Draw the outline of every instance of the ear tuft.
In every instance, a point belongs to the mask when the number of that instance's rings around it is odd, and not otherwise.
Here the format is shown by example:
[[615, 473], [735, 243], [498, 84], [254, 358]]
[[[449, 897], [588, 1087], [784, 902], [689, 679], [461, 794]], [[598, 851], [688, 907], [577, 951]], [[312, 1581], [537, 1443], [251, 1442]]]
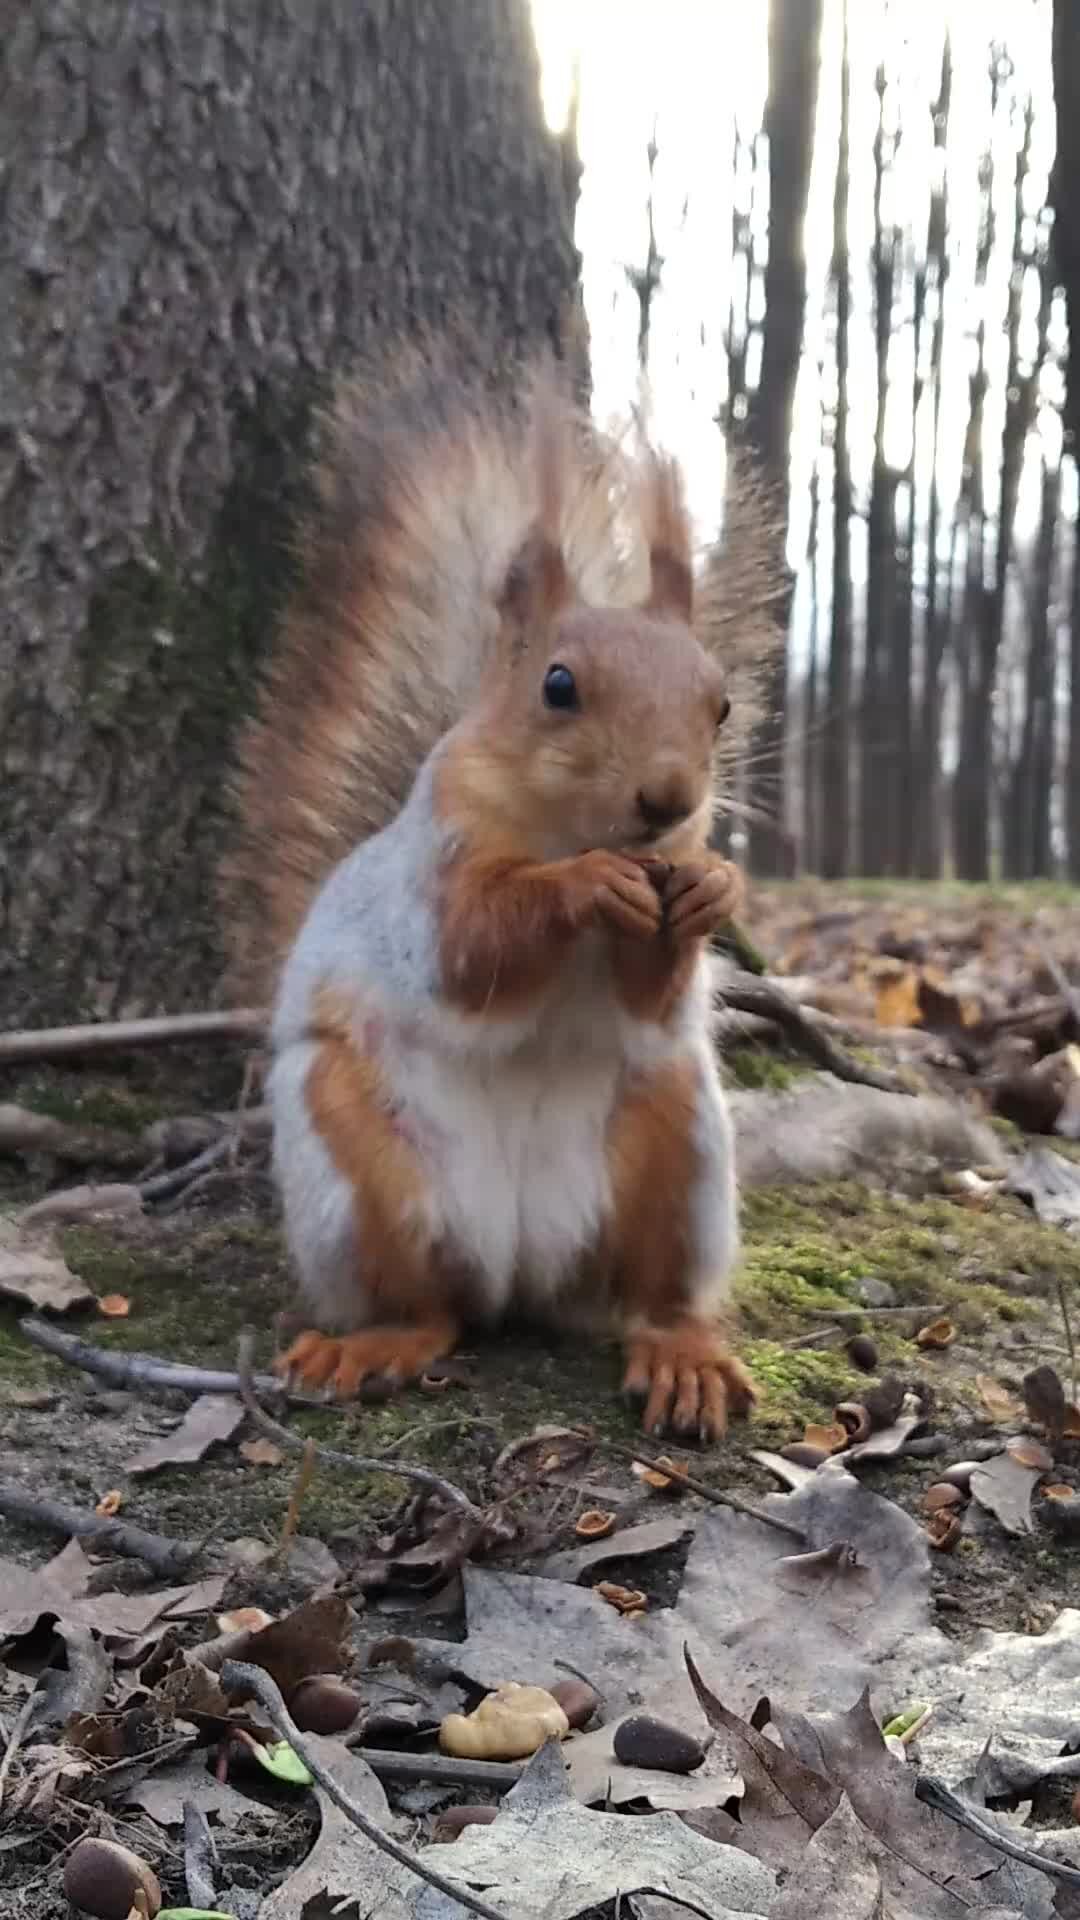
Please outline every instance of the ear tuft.
[[643, 458], [641, 473], [641, 508], [649, 554], [651, 586], [644, 610], [659, 614], [667, 614], [689, 624], [693, 618], [694, 596], [691, 531], [681, 471], [675, 460], [649, 449]]

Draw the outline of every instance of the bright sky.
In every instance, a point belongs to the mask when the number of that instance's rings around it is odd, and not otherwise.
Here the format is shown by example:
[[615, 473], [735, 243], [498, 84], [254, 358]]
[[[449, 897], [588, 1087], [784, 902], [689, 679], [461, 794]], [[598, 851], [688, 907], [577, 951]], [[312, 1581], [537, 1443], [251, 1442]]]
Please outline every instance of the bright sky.
[[[623, 413], [635, 394], [638, 305], [624, 268], [643, 264], [647, 248], [647, 145], [656, 127], [655, 221], [664, 279], [653, 309], [651, 375], [656, 431], [686, 464], [692, 505], [705, 535], [715, 529], [722, 509], [723, 440], [712, 420], [727, 393], [726, 333], [734, 295], [731, 231], [734, 197], [749, 211], [761, 268], [768, 234], [763, 167], [757, 181], [732, 173], [736, 126], [750, 139], [760, 125], [767, 87], [767, 0], [532, 0], [549, 121], [563, 124], [575, 58], [581, 75], [580, 147], [584, 166], [577, 232], [592, 339], [595, 411], [603, 419]], [[1054, 140], [1049, 75], [1050, 0], [855, 0], [848, 8], [851, 64], [852, 456], [857, 503], [864, 505], [869, 486], [875, 399], [871, 288], [867, 266], [873, 231], [873, 144], [876, 126], [875, 68], [883, 60], [891, 83], [887, 103], [903, 130], [888, 191], [887, 216], [906, 229], [909, 263], [924, 245], [934, 156], [931, 103], [938, 93], [944, 29], [953, 37], [953, 90], [948, 147], [950, 272], [945, 308], [946, 368], [939, 473], [944, 499], [952, 499], [959, 477], [975, 331], [981, 313], [985, 316], [992, 386], [987, 408], [986, 498], [991, 508], [997, 496], [1006, 343], [1003, 333], [1013, 235], [1013, 180], [1024, 96], [1033, 87], [1038, 104], [1032, 141], [1031, 231], [1043, 205]], [[818, 134], [806, 237], [809, 291], [792, 460], [791, 560], [798, 568], [806, 549], [809, 484], [833, 381], [826, 295], [838, 126], [842, 0], [825, 0]], [[903, 303], [895, 315], [889, 368], [896, 399], [888, 424], [888, 452], [899, 469], [910, 460], [913, 331]], [[978, 156], [989, 147], [994, 154], [997, 237], [985, 293], [977, 297], [972, 278], [978, 222]], [[1059, 368], [1046, 368], [1040, 426], [1048, 454], [1058, 446]], [[1006, 43], [1013, 70], [1004, 76], [1000, 111], [991, 117], [988, 67], [992, 42]], [[1039, 492], [1038, 446], [1025, 479], [1021, 524], [1033, 518]], [[1031, 352], [1038, 287], [1034, 273], [1026, 290], [1024, 349]], [[924, 408], [915, 463], [923, 483], [929, 471], [928, 411]], [[853, 564], [856, 586], [864, 565], [857, 528]], [[751, 318], [760, 320], [760, 284], [751, 288]]]

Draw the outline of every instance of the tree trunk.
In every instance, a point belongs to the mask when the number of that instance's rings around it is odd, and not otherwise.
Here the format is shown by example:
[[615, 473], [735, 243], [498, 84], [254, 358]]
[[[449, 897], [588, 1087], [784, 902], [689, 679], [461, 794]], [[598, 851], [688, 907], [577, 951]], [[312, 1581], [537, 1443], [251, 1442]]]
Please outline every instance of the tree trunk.
[[850, 533], [852, 490], [848, 441], [848, 380], [850, 296], [848, 236], [850, 84], [846, 5], [844, 0], [840, 133], [834, 201], [834, 238], [833, 275], [835, 288], [837, 396], [834, 442], [834, 534], [832, 620], [826, 684], [822, 763], [823, 771], [822, 871], [826, 878], [841, 878], [848, 870], [850, 827], [850, 732], [852, 677], [852, 631]]
[[[932, 192], [928, 221], [926, 276], [935, 298], [930, 354], [930, 375], [933, 399], [932, 410], [930, 493], [927, 533], [927, 596], [920, 708], [913, 785], [913, 867], [918, 876], [936, 879], [941, 875], [943, 856], [942, 822], [943, 810], [941, 751], [942, 672], [949, 641], [957, 527], [954, 514], [947, 552], [948, 574], [941, 580], [939, 551], [943, 533], [938, 471], [941, 434], [945, 291], [949, 267], [947, 180], [943, 164], [938, 189]], [[942, 157], [946, 151], [952, 80], [951, 43], [945, 34], [939, 94], [933, 110], [935, 146]]]
[[894, 608], [894, 575], [896, 551], [895, 506], [897, 477], [888, 468], [885, 449], [889, 348], [892, 331], [894, 288], [894, 232], [883, 225], [882, 192], [886, 167], [884, 113], [886, 74], [883, 65], [877, 71], [878, 121], [874, 144], [874, 211], [873, 278], [876, 363], [876, 413], [868, 530], [865, 650], [860, 705], [859, 748], [861, 803], [858, 818], [858, 863], [861, 874], [876, 875], [886, 871], [889, 816], [886, 806], [865, 804], [869, 796], [882, 794], [894, 745], [888, 688], [890, 673], [890, 639]]
[[[1080, 174], [1080, 11], [1073, 0], [1054, 0], [1052, 50], [1057, 142], [1050, 187], [1054, 216], [1052, 242], [1059, 275], [1064, 289], [1067, 321], [1067, 348], [1064, 417], [1066, 450], [1075, 462], [1080, 456], [1080, 200], [1075, 187]], [[1065, 776], [1065, 826], [1069, 878], [1080, 884], [1080, 521], [1076, 527], [1070, 607], [1070, 679]]]
[[12, 14], [3, 49], [1, 309], [5, 316], [0, 461], [0, 1016], [8, 1022], [143, 1012], [212, 1000], [221, 969], [211, 878], [222, 835], [221, 774], [287, 571], [285, 521], [310, 407], [325, 377], [374, 339], [458, 312], [499, 329], [508, 346], [574, 329], [577, 266], [560, 144], [544, 129], [526, 0], [222, 0], [40, 1]]
[[[777, 525], [776, 571], [788, 580], [787, 601], [776, 610], [778, 621], [786, 637], [794, 585], [786, 567], [785, 550], [789, 496], [789, 446], [794, 396], [802, 346], [806, 292], [806, 275], [803, 238], [816, 118], [822, 0], [771, 0], [769, 30], [769, 96], [766, 119], [769, 148], [770, 207], [761, 375], [749, 407], [746, 435], [772, 493]], [[765, 717], [753, 740], [750, 785], [750, 862], [755, 874], [780, 873], [785, 865], [783, 767], [788, 666], [786, 644], [778, 650], [766, 692]]]

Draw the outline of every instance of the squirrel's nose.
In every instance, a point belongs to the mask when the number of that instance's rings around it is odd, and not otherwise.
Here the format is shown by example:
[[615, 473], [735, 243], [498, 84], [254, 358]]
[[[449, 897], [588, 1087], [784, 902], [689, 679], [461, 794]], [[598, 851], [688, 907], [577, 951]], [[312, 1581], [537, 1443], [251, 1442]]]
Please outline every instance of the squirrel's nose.
[[636, 801], [638, 811], [647, 829], [655, 834], [666, 831], [687, 818], [693, 810], [693, 799], [684, 776], [679, 772], [672, 770], [652, 779], [638, 790]]

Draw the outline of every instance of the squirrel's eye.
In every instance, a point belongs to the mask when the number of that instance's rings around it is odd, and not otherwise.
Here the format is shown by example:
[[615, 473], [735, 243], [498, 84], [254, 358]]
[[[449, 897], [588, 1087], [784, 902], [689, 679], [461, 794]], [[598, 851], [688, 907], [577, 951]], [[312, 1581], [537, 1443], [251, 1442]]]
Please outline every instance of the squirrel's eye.
[[554, 664], [546, 672], [543, 684], [543, 695], [545, 703], [549, 708], [560, 710], [575, 710], [579, 704], [576, 684], [573, 673], [564, 665]]
[[716, 724], [718, 732], [723, 726], [730, 715], [731, 707], [731, 699], [725, 696], [721, 704], [718, 714]]

